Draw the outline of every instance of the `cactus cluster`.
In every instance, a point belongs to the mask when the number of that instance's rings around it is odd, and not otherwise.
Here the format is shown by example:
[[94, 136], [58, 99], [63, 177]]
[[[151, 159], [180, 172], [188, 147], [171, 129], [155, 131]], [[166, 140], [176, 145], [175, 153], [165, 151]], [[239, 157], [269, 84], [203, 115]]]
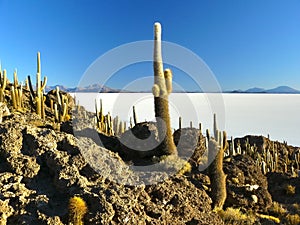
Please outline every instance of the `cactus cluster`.
[[11, 100], [12, 110], [15, 111], [23, 112], [24, 111], [23, 104], [23, 87], [22, 83], [19, 83], [18, 80], [17, 74], [17, 70], [15, 69], [13, 76], [13, 83], [10, 83], [8, 79], [7, 78], [7, 74], [5, 68], [2, 72], [2, 68], [0, 64], [0, 102], [4, 103], [8, 103], [6, 96], [11, 96]]
[[54, 113], [56, 122], [63, 122], [68, 121], [71, 117], [68, 111], [69, 100], [66, 95], [62, 95], [60, 92], [58, 85], [56, 88], [56, 96], [55, 103], [51, 98], [50, 103], [51, 112]]
[[172, 72], [169, 68], [164, 70], [163, 66], [161, 46], [161, 25], [157, 21], [154, 25], [154, 58], [153, 62], [154, 76], [154, 84], [152, 90], [154, 96], [155, 112], [155, 116], [157, 119], [157, 123], [159, 135], [159, 140], [162, 144], [161, 145], [161, 153], [164, 155], [168, 155], [177, 154], [177, 150], [173, 140], [169, 110], [169, 104], [168, 97], [172, 90]]
[[[37, 55], [36, 85], [34, 86], [31, 79], [30, 75], [28, 75], [23, 86], [23, 82], [19, 82], [18, 77], [17, 70], [14, 71], [13, 77], [13, 81], [11, 84], [8, 80], [6, 70], [2, 71], [1, 64], [0, 67], [0, 102], [5, 103], [11, 103], [11, 110], [21, 112], [28, 110], [28, 106], [26, 108], [24, 105], [24, 95], [29, 95], [30, 103], [31, 107], [29, 110], [35, 112], [40, 118], [45, 119], [46, 115], [46, 98], [45, 89], [47, 82], [47, 78], [45, 75], [42, 82], [41, 75], [41, 56], [39, 51]], [[50, 99], [50, 105], [51, 111], [49, 115], [53, 116], [56, 122], [63, 122], [69, 120], [71, 117], [68, 108], [69, 100], [67, 96], [60, 93], [58, 86], [56, 92], [56, 99]]]
[[[267, 139], [271, 142], [267, 147], [263, 146], [260, 152], [255, 143], [251, 145], [248, 137], [243, 145], [242, 145], [239, 140], [235, 142], [232, 136], [231, 139], [228, 151], [224, 151], [224, 157], [231, 157], [237, 155], [244, 154], [248, 155], [254, 159], [256, 163], [256, 166], [260, 168], [263, 174], [267, 174], [269, 172], [279, 172], [290, 173], [295, 176], [299, 175], [297, 174], [300, 169], [300, 164], [299, 166], [300, 158], [300, 151], [296, 151], [291, 154], [289, 154], [288, 150], [278, 144], [278, 143], [270, 141], [269, 136]], [[286, 143], [283, 144], [286, 146]]]
[[273, 148], [272, 152], [268, 149], [263, 148], [263, 150], [262, 154], [258, 153], [256, 155], [256, 164], [258, 167], [261, 166], [261, 171], [262, 169], [263, 174], [265, 174], [268, 172], [277, 172], [278, 170], [278, 154], [277, 150]]
[[105, 134], [109, 136], [118, 136], [125, 132], [126, 128], [126, 123], [125, 121], [121, 121], [117, 115], [114, 119], [110, 114], [110, 112], [109, 112], [105, 115], [103, 112], [102, 98], [101, 100], [100, 98], [100, 107], [99, 109], [96, 99], [95, 102], [95, 109], [96, 113], [95, 117], [96, 127], [98, 131], [99, 132]]

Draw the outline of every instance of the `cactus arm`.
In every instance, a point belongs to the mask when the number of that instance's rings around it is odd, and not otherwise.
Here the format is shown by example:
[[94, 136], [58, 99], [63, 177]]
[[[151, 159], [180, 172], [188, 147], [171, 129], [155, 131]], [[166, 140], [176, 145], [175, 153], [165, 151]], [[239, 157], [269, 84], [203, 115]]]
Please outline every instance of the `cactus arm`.
[[14, 83], [14, 88], [16, 89], [18, 86], [18, 81], [17, 74], [17, 70], [16, 68], [13, 75]]
[[62, 104], [62, 103], [59, 91], [59, 87], [57, 85], [56, 90], [56, 92], [57, 102], [60, 107]]
[[166, 85], [166, 88], [169, 95], [172, 91], [172, 71], [170, 69], [166, 69], [164, 72], [164, 76]]
[[43, 81], [41, 84], [41, 91], [43, 91], [45, 89], [47, 81], [47, 76], [44, 76]]
[[154, 84], [152, 88], [152, 92], [154, 96], [155, 97], [159, 97], [160, 93], [160, 89], [158, 85], [156, 84]]
[[30, 93], [32, 99], [35, 99], [36, 96], [34, 91], [33, 88], [30, 76], [28, 74], [28, 81]]

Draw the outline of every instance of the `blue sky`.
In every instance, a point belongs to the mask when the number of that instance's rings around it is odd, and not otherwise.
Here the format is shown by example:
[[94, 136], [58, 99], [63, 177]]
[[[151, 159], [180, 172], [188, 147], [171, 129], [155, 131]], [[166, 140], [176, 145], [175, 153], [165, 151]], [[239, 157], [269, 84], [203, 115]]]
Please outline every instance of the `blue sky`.
[[[87, 1], [71, 0], [58, 1], [32, 0], [23, 1], [9, 0], [0, 0], [0, 19], [1, 23], [0, 48], [0, 56], [2, 67], [7, 69], [10, 79], [14, 69], [18, 69], [19, 79], [23, 81], [28, 74], [35, 76], [36, 66], [36, 52], [40, 50], [42, 59], [42, 73], [48, 76], [48, 85], [62, 84], [69, 86], [76, 86], [91, 63], [106, 52], [120, 45], [136, 41], [153, 39], [153, 22], [160, 21], [163, 27], [163, 40], [173, 42], [189, 49], [201, 57], [214, 73], [223, 90], [242, 89], [253, 87], [272, 88], [281, 85], [288, 85], [300, 90], [300, 0], [237, 0], [219, 1], [215, 0], [173, 1], [145, 0], [123, 1], [112, 1], [91, 0]], [[140, 77], [152, 74], [152, 63], [143, 63], [124, 68], [117, 73], [105, 84], [117, 88], [122, 88], [128, 83]], [[194, 90], [198, 87], [183, 73], [175, 69], [173, 80], [188, 90]]]

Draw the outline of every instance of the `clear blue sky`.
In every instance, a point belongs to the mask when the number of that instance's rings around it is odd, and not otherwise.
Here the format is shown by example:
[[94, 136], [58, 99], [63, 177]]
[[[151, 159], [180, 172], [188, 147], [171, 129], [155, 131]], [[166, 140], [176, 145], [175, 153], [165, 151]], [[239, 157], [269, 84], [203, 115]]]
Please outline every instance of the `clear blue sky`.
[[[0, 19], [1, 23], [0, 40], [0, 58], [2, 62], [2, 67], [7, 69], [11, 78], [14, 68], [18, 68], [19, 78], [24, 80], [28, 73], [35, 77], [36, 65], [36, 52], [40, 50], [42, 57], [42, 73], [48, 76], [48, 85], [61, 84], [68, 86], [76, 86], [87, 67], [96, 59], [107, 51], [120, 45], [130, 42], [144, 40], [149, 40], [153, 38], [153, 25], [154, 21], [160, 21], [163, 26], [163, 39], [183, 46], [191, 50], [201, 57], [211, 69], [224, 90], [255, 87], [270, 88], [281, 85], [288, 85], [300, 90], [300, 0], [234, 0], [222, 1], [210, 0], [178, 1], [140, 0], [130, 1], [100, 0], [90, 1], [65, 0], [61, 1], [29, 0], [24, 1], [8, 0], [0, 0]], [[174, 75], [174, 80], [179, 83], [185, 83], [187, 89], [194, 89], [193, 83], [179, 76]], [[141, 70], [137, 68], [136, 74], [131, 68], [123, 70], [125, 75], [135, 79], [140, 76]], [[122, 87], [122, 76], [108, 84], [116, 88]], [[144, 66], [146, 76], [152, 73], [151, 63]]]

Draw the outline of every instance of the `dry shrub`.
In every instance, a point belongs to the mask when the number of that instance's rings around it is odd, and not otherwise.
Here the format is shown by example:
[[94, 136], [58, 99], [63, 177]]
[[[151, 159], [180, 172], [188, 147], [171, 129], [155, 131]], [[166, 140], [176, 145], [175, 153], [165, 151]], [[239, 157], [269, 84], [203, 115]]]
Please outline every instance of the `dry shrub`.
[[300, 214], [300, 204], [296, 203], [295, 202], [292, 206], [294, 211], [299, 214]]
[[293, 214], [295, 215], [287, 215], [286, 220], [287, 220], [287, 224], [290, 225], [299, 225], [300, 223], [300, 216], [297, 214]]
[[287, 210], [285, 208], [284, 209], [280, 203], [274, 201], [272, 204], [272, 206], [268, 209], [269, 213], [270, 213], [277, 216], [282, 217], [286, 214]]
[[289, 196], [295, 195], [296, 191], [296, 187], [292, 185], [286, 185], [285, 187], [285, 191], [287, 195], [291, 195]]
[[229, 207], [226, 210], [222, 210], [218, 211], [218, 213], [224, 222], [225, 224], [232, 225], [250, 225], [254, 224], [255, 220], [255, 216], [252, 214], [245, 214], [240, 211], [241, 210], [237, 208], [237, 209]]

